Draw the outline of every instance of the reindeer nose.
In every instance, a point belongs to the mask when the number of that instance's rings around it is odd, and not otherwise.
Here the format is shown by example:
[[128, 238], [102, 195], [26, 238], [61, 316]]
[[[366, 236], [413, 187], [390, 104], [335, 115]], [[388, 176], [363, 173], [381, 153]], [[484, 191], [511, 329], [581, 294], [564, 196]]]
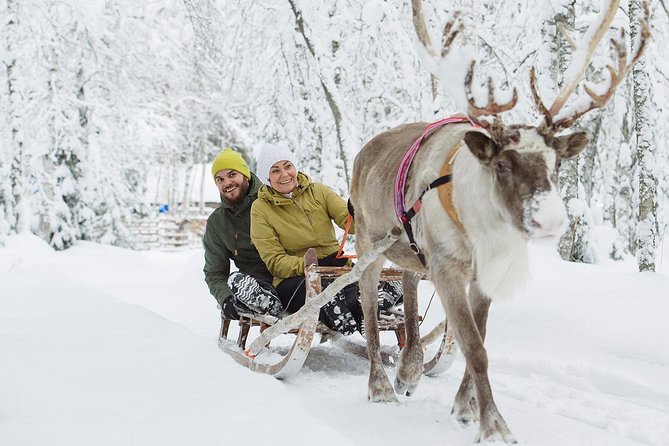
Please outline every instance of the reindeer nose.
[[560, 236], [566, 228], [566, 222], [564, 218], [560, 218], [560, 216], [554, 216], [554, 218], [539, 221], [536, 219], [532, 219], [530, 223], [530, 237], [553, 237]]

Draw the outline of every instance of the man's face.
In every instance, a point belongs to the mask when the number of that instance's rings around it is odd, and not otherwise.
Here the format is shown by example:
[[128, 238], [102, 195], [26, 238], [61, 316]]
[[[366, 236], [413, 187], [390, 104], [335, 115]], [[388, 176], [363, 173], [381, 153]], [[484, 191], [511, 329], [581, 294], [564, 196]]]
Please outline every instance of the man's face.
[[249, 189], [249, 182], [246, 177], [236, 170], [225, 169], [217, 172], [215, 176], [215, 182], [219, 191], [219, 192], [227, 204], [232, 205], [239, 205], [244, 199], [248, 193]]

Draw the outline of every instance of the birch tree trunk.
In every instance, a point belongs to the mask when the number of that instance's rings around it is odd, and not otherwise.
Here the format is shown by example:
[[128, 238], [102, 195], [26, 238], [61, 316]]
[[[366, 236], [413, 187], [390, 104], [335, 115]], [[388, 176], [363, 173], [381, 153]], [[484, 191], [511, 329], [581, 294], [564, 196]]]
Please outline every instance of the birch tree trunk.
[[30, 210], [24, 201], [25, 198], [25, 166], [23, 138], [20, 131], [21, 123], [18, 113], [21, 94], [18, 90], [17, 79], [18, 60], [16, 54], [19, 41], [19, 33], [18, 2], [14, 0], [6, 0], [5, 7], [8, 19], [4, 28], [6, 54], [8, 55], [8, 59], [5, 63], [6, 77], [6, 90], [7, 96], [9, 129], [8, 136], [9, 142], [5, 159], [3, 163], [7, 167], [2, 171], [3, 175], [7, 175], [8, 180], [2, 182], [2, 199], [5, 211], [5, 218], [8, 225], [7, 232], [19, 232], [29, 230], [30, 217], [24, 214]]
[[[573, 255], [574, 247], [578, 245], [577, 239], [578, 235], [579, 221], [570, 211], [570, 202], [578, 196], [578, 157], [570, 159], [562, 161], [559, 173], [559, 179], [561, 187], [561, 194], [569, 214], [570, 224], [566, 233], [561, 237], [558, 248], [562, 260], [576, 260]], [[551, 75], [556, 85], [561, 86], [562, 76], [569, 64], [572, 48], [567, 36], [574, 30], [575, 18], [575, 0], [564, 4], [554, 17], [554, 33], [552, 47], [555, 55], [551, 69]]]
[[[655, 170], [655, 152], [650, 124], [650, 82], [646, 64], [646, 56], [643, 56], [633, 68], [633, 89], [636, 144], [639, 178], [638, 192], [639, 196], [637, 225], [636, 230], [637, 249], [636, 254], [639, 271], [655, 271], [656, 244], [657, 232], [657, 180]], [[630, 33], [633, 39], [639, 32], [639, 18], [642, 13], [642, 6], [640, 0], [631, 0], [629, 5]]]

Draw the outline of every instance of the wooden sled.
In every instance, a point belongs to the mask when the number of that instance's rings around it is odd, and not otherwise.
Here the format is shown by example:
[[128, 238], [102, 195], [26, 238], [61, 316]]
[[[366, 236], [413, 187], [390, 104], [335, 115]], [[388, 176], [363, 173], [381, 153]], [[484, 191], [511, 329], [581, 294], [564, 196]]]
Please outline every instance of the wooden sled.
[[[337, 332], [333, 331], [318, 321], [319, 312], [314, 312], [297, 327], [284, 332], [295, 336], [295, 340], [286, 353], [282, 355], [266, 347], [256, 355], [250, 354], [247, 349], [248, 336], [253, 327], [259, 327], [261, 335], [268, 328], [275, 324], [278, 320], [270, 316], [240, 315], [239, 326], [239, 334], [236, 342], [227, 337], [231, 320], [223, 318], [219, 338], [219, 347], [238, 363], [256, 372], [271, 375], [279, 379], [287, 378], [297, 373], [302, 367], [313, 345], [328, 340], [334, 345], [362, 356], [367, 357], [366, 345], [353, 342]], [[448, 369], [452, 363], [457, 349], [452, 331], [446, 329], [447, 323], [443, 322], [421, 339], [424, 349], [440, 339], [440, 344], [435, 353], [424, 364], [424, 374], [431, 376], [436, 375]], [[321, 277], [333, 278], [341, 276], [351, 271], [349, 267], [332, 267], [318, 266], [316, 252], [313, 248], [308, 250], [304, 257], [305, 261], [306, 302], [318, 296], [321, 291]], [[399, 350], [404, 346], [406, 339], [403, 316], [395, 313], [394, 317], [383, 317], [379, 319], [379, 331], [392, 331], [396, 334], [398, 348], [382, 350], [382, 360], [387, 366], [396, 363]], [[401, 270], [393, 269], [384, 269], [381, 274], [381, 281], [401, 280]]]

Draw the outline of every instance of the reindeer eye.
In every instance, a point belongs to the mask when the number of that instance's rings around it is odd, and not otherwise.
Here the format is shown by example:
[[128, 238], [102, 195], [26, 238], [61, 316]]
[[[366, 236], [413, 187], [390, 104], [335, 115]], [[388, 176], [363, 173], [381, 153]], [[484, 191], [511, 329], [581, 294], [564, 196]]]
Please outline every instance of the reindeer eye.
[[502, 161], [500, 160], [496, 162], [495, 166], [498, 173], [506, 173], [510, 171], [510, 167], [505, 163]]

